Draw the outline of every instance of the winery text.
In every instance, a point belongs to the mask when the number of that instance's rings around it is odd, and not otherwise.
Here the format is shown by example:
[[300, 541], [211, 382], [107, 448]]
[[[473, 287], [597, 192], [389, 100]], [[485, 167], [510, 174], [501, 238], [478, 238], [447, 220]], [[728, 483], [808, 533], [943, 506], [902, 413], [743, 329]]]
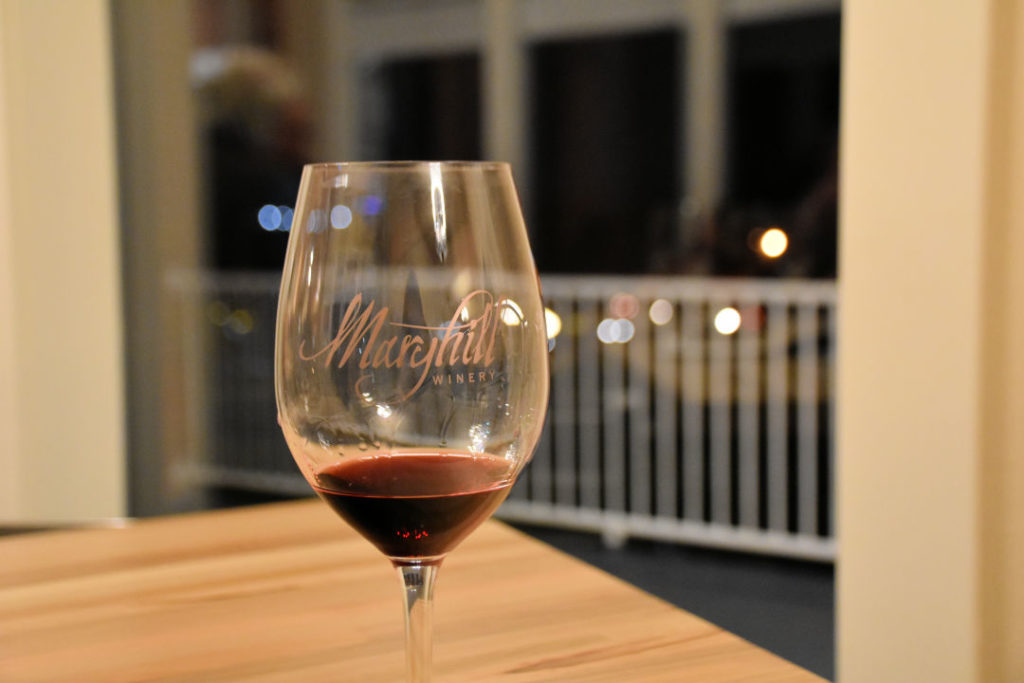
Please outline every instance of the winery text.
[[[437, 326], [389, 322], [389, 307], [378, 307], [373, 299], [364, 306], [361, 294], [356, 295], [347, 306], [334, 338], [320, 349], [307, 354], [304, 341], [298, 352], [304, 361], [322, 360], [325, 368], [334, 363], [340, 369], [357, 355], [359, 369], [396, 368], [413, 368], [419, 372], [415, 385], [401, 398], [409, 398], [424, 384], [432, 370], [446, 366], [453, 369], [461, 367], [464, 371], [447, 377], [434, 376], [434, 384], [475, 383], [494, 378], [494, 370], [484, 371], [495, 361], [494, 348], [502, 307], [508, 305], [505, 298], [497, 299], [487, 290], [475, 290], [464, 297], [446, 324]], [[384, 328], [400, 328], [405, 331], [385, 337]], [[471, 309], [477, 311], [475, 317], [470, 317]]]

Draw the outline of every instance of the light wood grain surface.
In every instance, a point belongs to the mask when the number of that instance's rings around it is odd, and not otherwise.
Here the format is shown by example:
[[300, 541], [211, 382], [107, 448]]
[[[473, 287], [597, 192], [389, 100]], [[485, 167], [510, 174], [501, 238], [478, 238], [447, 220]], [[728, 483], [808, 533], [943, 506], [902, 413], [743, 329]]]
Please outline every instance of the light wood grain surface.
[[[140, 521], [125, 528], [42, 533], [0, 539], [0, 681], [402, 681], [404, 667], [399, 582], [388, 562], [316, 500]], [[435, 681], [743, 681], [751, 683], [821, 679], [712, 625], [498, 523], [487, 522], [446, 560], [438, 581], [435, 626]]]

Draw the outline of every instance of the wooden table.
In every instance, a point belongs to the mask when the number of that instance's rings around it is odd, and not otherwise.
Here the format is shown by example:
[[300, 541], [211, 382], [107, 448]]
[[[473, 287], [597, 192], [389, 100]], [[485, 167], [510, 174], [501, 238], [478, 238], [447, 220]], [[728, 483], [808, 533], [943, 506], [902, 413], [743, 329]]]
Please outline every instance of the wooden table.
[[[0, 681], [401, 681], [404, 671], [400, 598], [397, 578], [387, 561], [316, 500], [139, 521], [122, 528], [41, 533], [0, 539]], [[498, 523], [489, 521], [447, 559], [438, 582], [435, 624], [435, 681], [748, 681], [812, 681], [821, 679], [704, 621]]]

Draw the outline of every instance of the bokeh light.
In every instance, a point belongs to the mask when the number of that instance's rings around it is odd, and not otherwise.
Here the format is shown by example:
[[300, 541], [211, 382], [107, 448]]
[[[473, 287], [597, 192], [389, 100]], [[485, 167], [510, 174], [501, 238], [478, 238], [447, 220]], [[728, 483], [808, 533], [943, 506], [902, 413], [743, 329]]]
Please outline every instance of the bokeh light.
[[726, 335], [730, 335], [736, 332], [740, 327], [742, 321], [741, 316], [738, 310], [732, 307], [725, 307], [718, 311], [714, 319], [714, 328], [721, 334]]
[[609, 303], [608, 309], [610, 314], [615, 318], [622, 319], [633, 319], [637, 314], [639, 310], [639, 301], [635, 295], [624, 293], [620, 293], [612, 297]]
[[656, 325], [662, 326], [670, 322], [673, 316], [673, 306], [668, 300], [659, 298], [652, 303], [649, 309], [649, 319]]
[[383, 207], [383, 201], [379, 196], [373, 195], [368, 195], [362, 198], [358, 206], [364, 215], [375, 216], [379, 214]]
[[231, 314], [225, 321], [225, 326], [237, 335], [244, 335], [249, 333], [253, 330], [254, 322], [254, 318], [250, 311], [243, 309], [238, 309]]
[[282, 214], [280, 208], [270, 204], [262, 206], [259, 210], [257, 216], [259, 225], [265, 230], [269, 232], [277, 230], [282, 225]]
[[553, 339], [558, 336], [562, 328], [562, 324], [560, 316], [550, 308], [545, 308], [545, 321], [548, 339]]
[[331, 209], [330, 216], [330, 221], [333, 228], [341, 230], [348, 228], [352, 221], [352, 213], [350, 208], [344, 205], [336, 205]]
[[617, 321], [617, 327], [618, 329], [617, 334], [619, 343], [625, 343], [629, 341], [633, 338], [635, 331], [635, 326], [631, 321], [624, 319], [620, 319]]
[[598, 325], [597, 334], [599, 341], [606, 344], [621, 343], [625, 343], [631, 340], [635, 333], [635, 327], [632, 322], [626, 319], [620, 319], [606, 318]]
[[231, 309], [223, 301], [214, 301], [207, 305], [206, 311], [208, 319], [214, 324], [218, 326], [223, 326], [226, 322], [231, 313]]
[[291, 230], [294, 214], [293, 209], [287, 206], [278, 206], [278, 208], [281, 213], [281, 224], [280, 222], [279, 230], [286, 232]]
[[777, 227], [772, 227], [765, 231], [760, 237], [759, 244], [760, 251], [766, 256], [770, 258], [777, 258], [784, 254], [788, 247], [788, 236], [784, 231]]
[[231, 332], [237, 335], [245, 335], [253, 331], [255, 324], [255, 317], [252, 312], [244, 308], [232, 310], [227, 304], [221, 301], [214, 301], [206, 306], [206, 316], [209, 321], [227, 332]]
[[310, 213], [307, 219], [307, 224], [306, 228], [309, 233], [316, 234], [325, 231], [327, 221], [325, 211], [322, 209], [313, 209]]

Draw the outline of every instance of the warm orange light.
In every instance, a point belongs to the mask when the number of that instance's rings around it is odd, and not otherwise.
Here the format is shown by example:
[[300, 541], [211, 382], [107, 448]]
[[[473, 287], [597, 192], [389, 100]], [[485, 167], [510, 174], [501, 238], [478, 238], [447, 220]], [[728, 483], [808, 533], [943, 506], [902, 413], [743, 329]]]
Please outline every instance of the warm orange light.
[[777, 227], [772, 227], [765, 231], [762, 235], [759, 241], [759, 248], [764, 255], [770, 258], [777, 258], [786, 252], [788, 245], [788, 236], [784, 231]]

